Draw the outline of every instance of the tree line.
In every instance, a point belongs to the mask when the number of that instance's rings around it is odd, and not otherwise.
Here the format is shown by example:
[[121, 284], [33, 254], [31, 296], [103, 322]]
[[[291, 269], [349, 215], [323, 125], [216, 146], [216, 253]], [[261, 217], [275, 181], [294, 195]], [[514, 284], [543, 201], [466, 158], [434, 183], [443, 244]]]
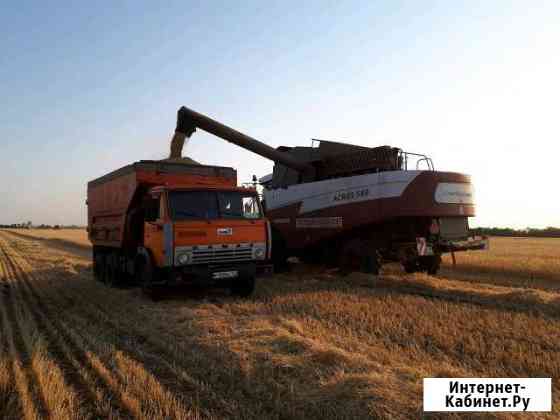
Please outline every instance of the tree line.
[[489, 227], [480, 227], [471, 229], [473, 233], [478, 235], [516, 237], [539, 237], [560, 238], [560, 228], [553, 227], [549, 227], [541, 229], [532, 228], [520, 229], [507, 228]]
[[11, 229], [68, 229], [77, 229], [84, 228], [76, 225], [57, 225], [59, 224], [51, 225], [47, 224], [33, 225], [28, 222], [27, 223], [11, 224], [0, 224], [0, 228]]

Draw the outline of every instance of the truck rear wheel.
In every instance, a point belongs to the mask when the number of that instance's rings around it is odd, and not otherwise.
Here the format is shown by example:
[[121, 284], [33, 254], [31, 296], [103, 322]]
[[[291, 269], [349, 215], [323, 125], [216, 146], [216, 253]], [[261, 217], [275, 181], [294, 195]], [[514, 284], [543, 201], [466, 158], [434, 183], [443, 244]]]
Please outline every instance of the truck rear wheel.
[[120, 275], [118, 267], [118, 256], [115, 254], [111, 254], [106, 257], [106, 272], [105, 283], [110, 287], [115, 287], [119, 284], [120, 280]]
[[234, 279], [231, 286], [231, 291], [233, 295], [241, 297], [247, 297], [251, 295], [254, 291], [255, 287], [255, 276], [244, 276], [237, 279]]
[[102, 282], [103, 281], [104, 271], [104, 256], [100, 251], [96, 250], [94, 250], [93, 255], [93, 273], [95, 280]]
[[406, 273], [411, 274], [420, 271], [418, 264], [418, 262], [414, 259], [410, 259], [412, 260], [407, 260], [401, 263]]

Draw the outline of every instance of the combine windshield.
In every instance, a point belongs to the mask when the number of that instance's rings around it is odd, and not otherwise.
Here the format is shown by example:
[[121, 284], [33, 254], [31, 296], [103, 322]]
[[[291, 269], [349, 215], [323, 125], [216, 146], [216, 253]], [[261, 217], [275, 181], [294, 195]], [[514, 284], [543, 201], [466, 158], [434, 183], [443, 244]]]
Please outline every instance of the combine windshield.
[[221, 218], [230, 219], [257, 219], [262, 217], [257, 195], [250, 192], [228, 191], [174, 191], [169, 194], [169, 204], [171, 219], [176, 220], [217, 219]]

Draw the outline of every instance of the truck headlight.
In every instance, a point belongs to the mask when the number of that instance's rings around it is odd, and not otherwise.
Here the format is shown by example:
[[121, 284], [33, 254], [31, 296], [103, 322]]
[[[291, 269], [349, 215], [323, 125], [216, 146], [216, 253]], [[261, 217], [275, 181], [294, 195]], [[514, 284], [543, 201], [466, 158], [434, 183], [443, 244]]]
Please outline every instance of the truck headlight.
[[254, 259], [256, 259], [261, 260], [265, 258], [265, 249], [261, 247], [259, 247], [254, 249], [253, 254]]
[[187, 265], [190, 261], [190, 254], [188, 253], [183, 253], [179, 255], [178, 254], [177, 259], [178, 263], [182, 265]]

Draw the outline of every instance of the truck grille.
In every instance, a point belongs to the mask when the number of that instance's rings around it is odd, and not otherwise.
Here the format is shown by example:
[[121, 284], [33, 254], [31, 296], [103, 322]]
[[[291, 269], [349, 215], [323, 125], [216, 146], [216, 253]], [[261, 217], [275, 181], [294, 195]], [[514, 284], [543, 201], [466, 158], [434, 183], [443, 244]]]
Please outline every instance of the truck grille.
[[247, 261], [252, 259], [253, 253], [253, 249], [252, 244], [229, 244], [225, 245], [198, 246], [192, 248], [192, 264], [219, 262], [228, 262]]

